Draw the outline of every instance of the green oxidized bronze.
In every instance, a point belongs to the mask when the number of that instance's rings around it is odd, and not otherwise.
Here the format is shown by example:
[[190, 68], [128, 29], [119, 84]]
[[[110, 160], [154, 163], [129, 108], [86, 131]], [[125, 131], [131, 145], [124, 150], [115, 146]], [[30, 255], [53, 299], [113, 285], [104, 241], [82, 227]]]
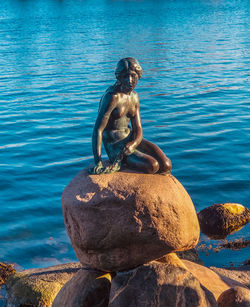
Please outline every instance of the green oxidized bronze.
[[[92, 140], [92, 144], [95, 163], [95, 166], [88, 171], [92, 174], [111, 173], [119, 170], [123, 165], [129, 168], [146, 173], [167, 173], [171, 171], [171, 162], [158, 146], [144, 139], [143, 136], [140, 115], [138, 94], [134, 90], [135, 87], [142, 74], [142, 68], [136, 59], [129, 57], [120, 60], [117, 65], [115, 73], [117, 79], [116, 83], [108, 88], [102, 97], [99, 106], [98, 114], [93, 132]], [[108, 155], [111, 165], [104, 167], [101, 160], [101, 151], [102, 141]]]

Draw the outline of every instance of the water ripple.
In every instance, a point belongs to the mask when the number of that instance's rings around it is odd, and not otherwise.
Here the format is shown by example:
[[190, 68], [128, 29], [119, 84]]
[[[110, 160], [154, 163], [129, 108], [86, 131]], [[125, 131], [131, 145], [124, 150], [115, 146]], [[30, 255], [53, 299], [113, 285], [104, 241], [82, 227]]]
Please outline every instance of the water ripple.
[[[144, 137], [158, 144], [173, 162], [173, 173], [188, 190], [198, 211], [216, 202], [237, 202], [248, 206], [249, 194], [250, 137], [249, 114], [249, 37], [248, 33], [249, 5], [248, 0], [234, 1], [144, 1], [60, 1], [38, 0], [34, 2], [5, 0], [0, 3], [0, 133], [1, 199], [3, 204], [0, 214], [0, 252], [2, 261], [18, 262], [22, 267], [43, 266], [76, 259], [66, 234], [60, 207], [60, 198], [64, 187], [79, 170], [93, 163], [91, 136], [100, 98], [108, 86], [114, 83], [114, 69], [117, 61], [122, 57], [133, 56], [138, 58], [144, 70], [136, 88], [139, 94]], [[217, 256], [203, 259], [209, 265], [215, 265], [221, 261]], [[243, 261], [247, 254], [241, 253], [237, 258]], [[247, 232], [244, 227], [240, 233], [243, 237]], [[108, 157], [103, 150], [103, 158]]]

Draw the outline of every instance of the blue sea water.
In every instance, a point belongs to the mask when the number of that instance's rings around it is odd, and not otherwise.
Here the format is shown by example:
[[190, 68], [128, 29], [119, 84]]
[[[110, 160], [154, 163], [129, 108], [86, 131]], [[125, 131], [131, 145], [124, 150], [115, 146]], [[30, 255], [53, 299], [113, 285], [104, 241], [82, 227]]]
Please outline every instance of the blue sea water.
[[[114, 83], [114, 70], [117, 60], [131, 55], [139, 60], [144, 70], [143, 75], [137, 86], [141, 104], [141, 113], [144, 137], [158, 144], [173, 162], [173, 175], [179, 179], [191, 196], [197, 211], [215, 203], [236, 202], [248, 206], [250, 195], [250, 154], [249, 41], [250, 2], [246, 0], [156, 0], [81, 0], [6, 0], [0, 2], [0, 203], [0, 261], [14, 262], [24, 268], [46, 266], [76, 260], [75, 255], [65, 231], [61, 208], [60, 199], [63, 189], [78, 171], [92, 163], [91, 136], [100, 97], [108, 86]], [[249, 257], [249, 247], [238, 251], [224, 250], [218, 253], [211, 251], [206, 255], [200, 251], [200, 255], [205, 264], [218, 266], [241, 262]], [[229, 240], [248, 237], [249, 225], [229, 236]], [[217, 244], [202, 235], [200, 243]]]

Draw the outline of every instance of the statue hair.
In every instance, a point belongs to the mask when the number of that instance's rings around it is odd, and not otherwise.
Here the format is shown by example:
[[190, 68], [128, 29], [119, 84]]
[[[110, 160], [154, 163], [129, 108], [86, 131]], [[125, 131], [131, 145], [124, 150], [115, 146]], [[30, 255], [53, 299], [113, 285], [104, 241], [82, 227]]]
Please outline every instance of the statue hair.
[[119, 78], [119, 76], [123, 73], [128, 71], [131, 70], [137, 73], [139, 79], [140, 79], [143, 71], [139, 63], [135, 58], [131, 57], [127, 57], [120, 60], [117, 64], [115, 71], [115, 75], [118, 80]]

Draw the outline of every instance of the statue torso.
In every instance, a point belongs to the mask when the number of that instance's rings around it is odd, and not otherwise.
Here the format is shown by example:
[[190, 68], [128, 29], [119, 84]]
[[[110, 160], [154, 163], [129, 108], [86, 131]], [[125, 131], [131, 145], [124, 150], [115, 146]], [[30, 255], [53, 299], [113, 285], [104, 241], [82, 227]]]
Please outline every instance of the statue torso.
[[129, 125], [130, 119], [136, 115], [137, 109], [139, 106], [139, 102], [137, 93], [133, 91], [129, 95], [122, 93], [113, 93], [113, 99], [115, 99], [115, 107], [111, 114], [107, 125], [104, 130], [104, 139], [112, 142], [120, 140], [128, 136], [130, 129]]

